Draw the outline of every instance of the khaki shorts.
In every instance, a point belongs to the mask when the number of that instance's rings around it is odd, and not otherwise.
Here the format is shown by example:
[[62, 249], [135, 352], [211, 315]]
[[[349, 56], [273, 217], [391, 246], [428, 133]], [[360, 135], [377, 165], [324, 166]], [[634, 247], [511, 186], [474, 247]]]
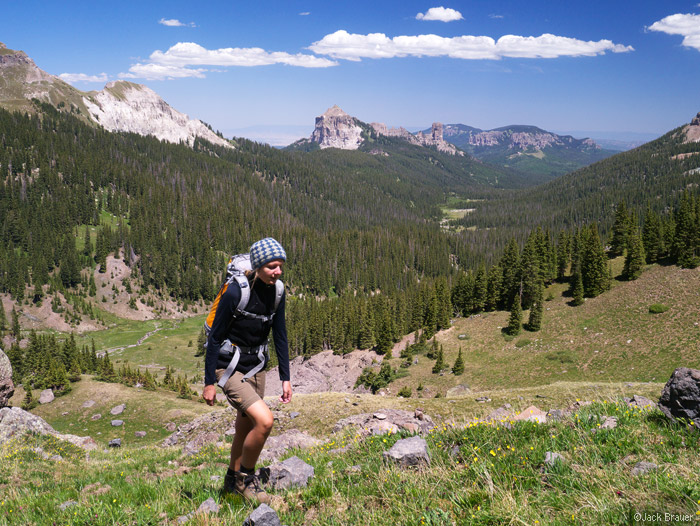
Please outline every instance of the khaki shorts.
[[[243, 373], [236, 370], [223, 387], [223, 391], [229, 402], [234, 408], [243, 412], [256, 402], [263, 399], [265, 390], [265, 371], [262, 371], [242, 382]], [[218, 381], [224, 373], [226, 369], [222, 368], [216, 370], [216, 377]]]

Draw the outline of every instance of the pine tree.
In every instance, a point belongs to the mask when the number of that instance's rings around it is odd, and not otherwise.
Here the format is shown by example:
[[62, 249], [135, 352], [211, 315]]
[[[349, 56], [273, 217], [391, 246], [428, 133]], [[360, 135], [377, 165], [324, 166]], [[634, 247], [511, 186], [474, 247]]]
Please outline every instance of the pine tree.
[[433, 338], [431, 346], [426, 355], [429, 359], [437, 359], [439, 348], [438, 343], [436, 338]]
[[512, 304], [511, 309], [508, 325], [505, 330], [506, 334], [511, 336], [515, 336], [519, 334], [521, 330], [522, 324], [522, 309], [519, 296], [516, 295], [514, 299]]
[[0, 336], [1, 338], [4, 333], [4, 331], [8, 329], [8, 324], [6, 314], [1, 300], [0, 302]]
[[623, 279], [630, 280], [635, 280], [639, 278], [643, 270], [645, 259], [644, 246], [640, 235], [637, 228], [635, 227], [628, 241], [628, 250], [625, 259], [624, 268], [622, 274]]
[[202, 327], [199, 333], [197, 341], [197, 345], [196, 350], [194, 356], [196, 357], [203, 356], [206, 351], [205, 346], [207, 342], [207, 338], [206, 333], [203, 327]]
[[541, 328], [541, 324], [543, 312], [544, 292], [544, 286], [542, 282], [539, 283], [530, 311], [527, 328], [530, 331], [539, 331]]
[[657, 262], [663, 253], [662, 242], [663, 242], [661, 222], [658, 215], [649, 206], [645, 214], [643, 232], [642, 237], [646, 259], [646, 262], [650, 264]]
[[572, 277], [572, 293], [573, 299], [571, 303], [574, 306], [581, 306], [584, 302], [584, 290], [582, 278], [580, 270], [576, 268]]
[[28, 379], [23, 380], [23, 384], [25, 391], [25, 396], [21, 404], [21, 408], [26, 411], [29, 411], [38, 405], [38, 401], [34, 398], [31, 385]]
[[12, 315], [12, 335], [18, 343], [21, 339], [21, 330], [19, 322], [19, 316], [15, 308], [13, 306]]
[[612, 238], [610, 242], [609, 257], [613, 258], [621, 256], [627, 248], [628, 244], [628, 236], [631, 223], [632, 225], [624, 200], [617, 205], [616, 210], [614, 223], [612, 229]]
[[442, 370], [445, 366], [444, 362], [443, 349], [441, 345], [437, 354], [437, 358], [435, 363], [432, 369], [432, 372], [436, 374], [441, 372]]
[[465, 367], [462, 354], [462, 349], [460, 345], [458, 353], [458, 356], [452, 369], [453, 374], [458, 376], [459, 375], [463, 374]]

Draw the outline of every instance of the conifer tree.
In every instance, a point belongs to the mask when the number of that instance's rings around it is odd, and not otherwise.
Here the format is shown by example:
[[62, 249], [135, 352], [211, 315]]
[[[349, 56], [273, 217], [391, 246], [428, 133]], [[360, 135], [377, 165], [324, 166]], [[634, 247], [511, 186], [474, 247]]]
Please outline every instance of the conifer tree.
[[521, 330], [522, 324], [522, 309], [519, 296], [517, 294], [512, 303], [508, 325], [505, 330], [506, 334], [511, 336], [515, 336], [519, 334]]
[[478, 313], [484, 310], [486, 305], [488, 285], [486, 270], [483, 264], [479, 266], [479, 267], [475, 275], [474, 280], [472, 308], [472, 312]]
[[436, 338], [433, 338], [431, 346], [426, 355], [429, 359], [437, 359], [439, 348], [438, 343]]
[[644, 224], [642, 237], [646, 261], [648, 264], [656, 263], [660, 258], [663, 251], [662, 246], [663, 239], [661, 222], [659, 216], [649, 206], [644, 217]]
[[12, 315], [12, 335], [17, 342], [21, 341], [21, 330], [19, 322], [19, 316], [15, 308], [13, 306]]
[[435, 363], [432, 369], [432, 372], [436, 374], [442, 371], [442, 370], [445, 366], [444, 362], [443, 349], [441, 345], [440, 347], [437, 354], [437, 358]]
[[28, 378], [23, 381], [23, 385], [25, 390], [25, 396], [21, 404], [21, 408], [26, 411], [29, 411], [38, 405], [38, 401], [34, 398], [31, 385]]
[[557, 247], [557, 256], [556, 260], [557, 264], [556, 279], [562, 283], [565, 279], [567, 270], [571, 261], [571, 239], [567, 231], [562, 231], [559, 236]]
[[581, 273], [578, 267], [574, 270], [574, 274], [572, 276], [572, 285], [571, 292], [573, 297], [572, 304], [574, 306], [578, 306], [584, 304], [584, 290], [582, 278]]
[[144, 375], [143, 388], [146, 390], [151, 391], [155, 391], [156, 389], [156, 383], [154, 377], [147, 369]]
[[6, 315], [2, 301], [0, 301], [0, 336], [1, 338], [4, 333], [4, 331], [8, 329], [8, 323]]
[[527, 328], [530, 331], [539, 331], [541, 328], [541, 324], [543, 312], [544, 292], [544, 285], [540, 281], [530, 310]]
[[462, 354], [462, 349], [460, 345], [457, 358], [453, 366], [452, 370], [453, 374], [457, 376], [463, 374], [465, 367]]
[[202, 356], [206, 353], [205, 345], [207, 341], [207, 337], [203, 326], [200, 330], [197, 341], [197, 344], [194, 356], [197, 357]]
[[645, 259], [644, 246], [640, 235], [637, 228], [635, 227], [628, 240], [628, 249], [625, 259], [624, 268], [622, 274], [623, 279], [630, 280], [635, 280], [639, 278], [643, 270]]
[[77, 356], [73, 356], [68, 373], [68, 379], [72, 382], [76, 382], [81, 380], [81, 376], [82, 372], [79, 361]]
[[373, 310], [369, 304], [366, 301], [360, 312], [361, 312], [360, 328], [358, 342], [358, 349], [370, 349], [375, 347], [376, 343], [374, 332], [374, 323]]
[[486, 298], [484, 309], [487, 311], [492, 311], [496, 309], [500, 303], [500, 296], [502, 287], [503, 272], [499, 265], [494, 265], [489, 270], [488, 274]]
[[594, 224], [582, 231], [580, 266], [582, 280], [585, 295], [589, 297], [595, 297], [609, 289], [610, 285], [607, 261], [598, 233], [597, 226]]
[[632, 223], [623, 199], [616, 207], [615, 218], [612, 230], [612, 237], [610, 243], [609, 256], [612, 258], [622, 256], [628, 245], [628, 236], [630, 227]]
[[507, 308], [512, 305], [514, 296], [520, 294], [520, 284], [518, 272], [519, 268], [519, 251], [517, 243], [515, 239], [511, 238], [505, 249], [499, 264], [503, 271], [502, 287], [501, 297], [502, 307]]

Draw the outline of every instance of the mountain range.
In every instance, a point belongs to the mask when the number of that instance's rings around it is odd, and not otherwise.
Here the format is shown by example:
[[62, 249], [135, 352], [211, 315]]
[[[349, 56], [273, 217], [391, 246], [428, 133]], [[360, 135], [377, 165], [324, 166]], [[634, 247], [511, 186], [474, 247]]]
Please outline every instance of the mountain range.
[[60, 111], [73, 114], [90, 124], [99, 124], [109, 131], [131, 132], [143, 135], [151, 135], [159, 139], [174, 143], [184, 142], [191, 146], [196, 138], [207, 139], [210, 143], [233, 148], [232, 142], [226, 140], [201, 121], [193, 119], [169, 106], [157, 93], [145, 86], [125, 81], [109, 82], [102, 91], [82, 92], [61, 79], [42, 70], [23, 52], [10, 49], [0, 42], [0, 106], [10, 110], [26, 111], [32, 113], [36, 111], [34, 100], [49, 103]]

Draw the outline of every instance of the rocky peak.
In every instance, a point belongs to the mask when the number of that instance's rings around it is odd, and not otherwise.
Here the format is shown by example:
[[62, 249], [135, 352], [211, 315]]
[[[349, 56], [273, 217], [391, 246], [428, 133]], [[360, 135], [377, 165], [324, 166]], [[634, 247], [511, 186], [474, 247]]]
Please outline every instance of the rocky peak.
[[311, 136], [311, 141], [319, 144], [320, 148], [336, 148], [350, 150], [355, 150], [359, 148], [362, 143], [362, 129], [354, 118], [349, 115], [335, 104], [315, 120], [315, 128]]
[[201, 137], [215, 144], [231, 147], [229, 142], [218, 136], [199, 120], [192, 119], [171, 107], [155, 92], [146, 86], [130, 82], [120, 80], [108, 83], [102, 91], [86, 94], [83, 100], [92, 118], [109, 131], [122, 131], [154, 136], [159, 139], [174, 143], [184, 142], [192, 146], [196, 137]]
[[409, 131], [402, 127], [396, 128], [388, 128], [384, 123], [370, 123], [377, 134], [393, 137], [399, 137], [413, 144], [423, 146], [435, 146], [439, 151], [453, 155], [465, 155], [453, 145], [445, 141], [443, 137], [443, 124], [438, 122], [433, 123], [429, 133], [419, 132], [413, 136]]
[[700, 142], [700, 111], [691, 121], [689, 125], [685, 129], [685, 133], [686, 137], [685, 141], [686, 143], [693, 142]]

